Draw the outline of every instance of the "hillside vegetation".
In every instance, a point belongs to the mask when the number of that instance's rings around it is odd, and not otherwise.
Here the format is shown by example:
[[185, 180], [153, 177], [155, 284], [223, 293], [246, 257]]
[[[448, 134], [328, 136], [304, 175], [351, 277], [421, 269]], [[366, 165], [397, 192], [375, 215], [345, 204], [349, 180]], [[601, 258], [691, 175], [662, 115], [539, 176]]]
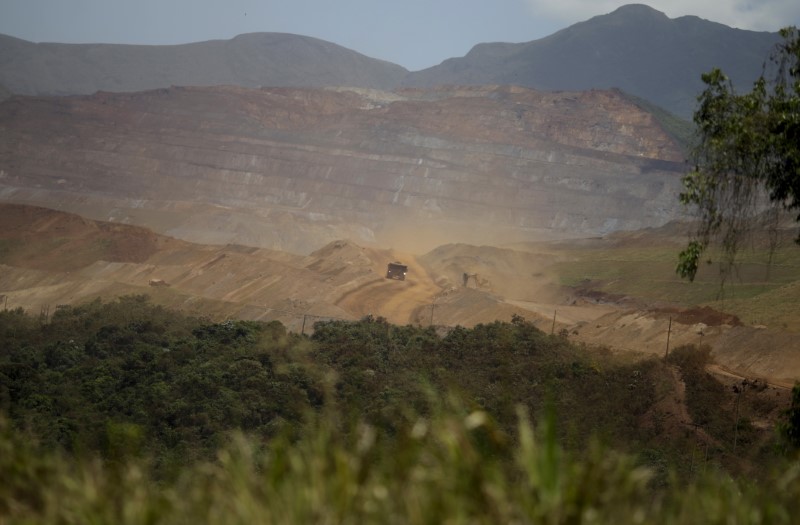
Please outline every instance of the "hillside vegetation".
[[[800, 501], [800, 469], [782, 454], [773, 430], [752, 425], [751, 417], [773, 416], [782, 410], [773, 393], [745, 396], [734, 414], [733, 393], [703, 372], [709, 352], [691, 346], [673, 351], [670, 363], [655, 359], [633, 361], [573, 345], [563, 337], [544, 334], [522, 318], [437, 333], [433, 328], [401, 327], [369, 316], [358, 322], [318, 322], [311, 338], [290, 333], [280, 324], [190, 318], [151, 304], [141, 295], [57, 309], [51, 318], [29, 316], [19, 309], [0, 313], [0, 466], [4, 480], [0, 493], [0, 522], [197, 522], [356, 523], [524, 522], [535, 523], [616, 522], [726, 522], [753, 518], [788, 524]], [[694, 427], [681, 420], [671, 400], [683, 396]], [[531, 421], [542, 421], [534, 433]]]
[[[563, 253], [566, 259], [553, 266], [552, 271], [562, 285], [603, 292], [612, 296], [625, 296], [650, 304], [665, 303], [708, 306], [720, 311], [737, 315], [745, 325], [765, 325], [778, 329], [794, 332], [800, 331], [800, 294], [796, 293], [800, 279], [800, 263], [797, 258], [797, 247], [789, 241], [793, 231], [783, 231], [784, 240], [772, 251], [766, 245], [753, 245], [744, 247], [732, 272], [722, 273], [724, 269], [720, 264], [703, 264], [694, 282], [690, 283], [676, 275], [677, 252], [685, 237], [671, 233], [670, 226], [660, 230], [614, 234], [603, 240], [583, 246], [574, 245], [566, 248]], [[708, 260], [719, 260], [718, 254], [711, 253]]]

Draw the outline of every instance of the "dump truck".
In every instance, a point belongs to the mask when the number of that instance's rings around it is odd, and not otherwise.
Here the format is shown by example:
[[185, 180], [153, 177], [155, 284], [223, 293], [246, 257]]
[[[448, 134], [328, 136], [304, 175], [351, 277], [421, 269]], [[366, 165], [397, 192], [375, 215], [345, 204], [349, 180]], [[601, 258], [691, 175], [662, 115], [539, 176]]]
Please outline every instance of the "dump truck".
[[386, 278], [389, 279], [404, 280], [408, 270], [407, 266], [399, 262], [393, 262], [388, 264]]

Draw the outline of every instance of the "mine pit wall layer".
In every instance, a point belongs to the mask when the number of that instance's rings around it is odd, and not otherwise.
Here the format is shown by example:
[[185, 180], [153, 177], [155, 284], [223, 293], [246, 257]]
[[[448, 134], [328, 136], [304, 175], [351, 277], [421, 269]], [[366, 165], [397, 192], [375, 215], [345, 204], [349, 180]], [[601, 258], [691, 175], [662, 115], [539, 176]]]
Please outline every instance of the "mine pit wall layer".
[[212, 88], [176, 88], [129, 94], [100, 93], [83, 97], [15, 97], [0, 104], [0, 201], [34, 204], [78, 213], [91, 218], [144, 225], [162, 233], [201, 243], [236, 243], [306, 253], [338, 237], [425, 250], [443, 242], [493, 243], [605, 234], [615, 230], [658, 226], [681, 215], [677, 197], [684, 166], [681, 150], [650, 116], [614, 92], [542, 93], [520, 88], [481, 87], [399, 91], [390, 97], [342, 90]]

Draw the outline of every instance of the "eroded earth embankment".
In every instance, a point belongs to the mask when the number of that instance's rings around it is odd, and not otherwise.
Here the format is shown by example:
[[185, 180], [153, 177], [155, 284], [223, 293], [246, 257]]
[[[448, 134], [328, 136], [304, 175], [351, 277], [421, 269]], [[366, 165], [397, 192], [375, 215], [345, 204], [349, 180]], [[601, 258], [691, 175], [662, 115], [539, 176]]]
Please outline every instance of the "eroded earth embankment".
[[[561, 333], [574, 340], [647, 355], [663, 355], [668, 349], [684, 344], [709, 344], [719, 366], [742, 377], [767, 379], [776, 385], [789, 386], [800, 377], [800, 338], [797, 334], [765, 327], [743, 326], [735, 317], [704, 308], [634, 308], [629, 301], [590, 301], [552, 283], [548, 268], [559, 262], [559, 250], [533, 252], [466, 245], [445, 245], [422, 256], [337, 240], [306, 256], [239, 245], [200, 245], [161, 236], [139, 227], [96, 222], [70, 214], [30, 206], [2, 205], [0, 209], [0, 299], [4, 306], [51, 314], [58, 305], [131, 294], [147, 294], [156, 302], [199, 315], [280, 321], [293, 331], [310, 331], [315, 321], [327, 319], [357, 319], [366, 315], [381, 316], [396, 324], [436, 325], [441, 327], [466, 326], [523, 316], [547, 332]], [[399, 260], [410, 267], [406, 281], [385, 279], [386, 264]]]

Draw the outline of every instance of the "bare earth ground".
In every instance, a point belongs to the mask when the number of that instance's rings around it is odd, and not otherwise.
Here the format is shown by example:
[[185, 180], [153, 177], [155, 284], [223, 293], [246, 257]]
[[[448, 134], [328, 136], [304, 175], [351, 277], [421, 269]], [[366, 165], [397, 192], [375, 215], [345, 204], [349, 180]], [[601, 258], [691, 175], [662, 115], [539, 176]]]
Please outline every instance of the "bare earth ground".
[[[366, 315], [381, 316], [396, 324], [434, 325], [442, 327], [510, 320], [518, 314], [548, 332], [560, 333], [575, 341], [643, 355], [664, 355], [667, 350], [684, 344], [709, 344], [717, 366], [712, 372], [765, 381], [787, 389], [800, 379], [800, 334], [770, 327], [743, 326], [734, 318], [707, 308], [645, 308], [612, 298], [577, 295], [554, 285], [547, 268], [558, 262], [558, 252], [522, 253], [516, 250], [458, 245], [442, 246], [422, 257], [338, 240], [306, 256], [234, 245], [220, 246], [197, 245], [153, 234], [146, 229], [91, 221], [76, 216], [35, 207], [0, 205], [0, 307], [22, 308], [35, 313], [51, 313], [59, 304], [74, 304], [102, 297], [105, 301], [124, 294], [149, 294], [154, 302], [217, 319], [229, 317], [281, 321], [291, 330], [309, 332], [320, 319], [357, 319]], [[406, 281], [385, 279], [386, 263], [399, 260], [410, 268]]]

